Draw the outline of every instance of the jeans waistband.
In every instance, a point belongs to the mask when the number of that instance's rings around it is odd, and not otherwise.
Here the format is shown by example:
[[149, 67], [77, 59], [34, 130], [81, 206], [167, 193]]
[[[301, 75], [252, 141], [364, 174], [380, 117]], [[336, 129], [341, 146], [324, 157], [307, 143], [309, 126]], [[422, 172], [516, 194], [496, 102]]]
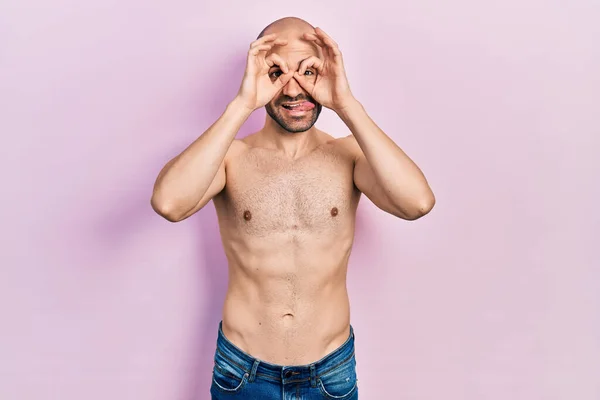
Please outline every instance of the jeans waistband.
[[300, 381], [313, 379], [333, 370], [338, 366], [351, 359], [354, 355], [355, 350], [354, 345], [355, 334], [352, 325], [350, 325], [350, 334], [346, 341], [339, 347], [319, 360], [309, 364], [303, 365], [286, 366], [269, 363], [256, 358], [244, 352], [227, 339], [224, 334], [222, 328], [222, 321], [220, 321], [219, 326], [217, 342], [217, 352], [228, 360], [244, 370], [250, 377], [249, 381], [253, 381], [255, 376], [260, 376], [279, 381]]

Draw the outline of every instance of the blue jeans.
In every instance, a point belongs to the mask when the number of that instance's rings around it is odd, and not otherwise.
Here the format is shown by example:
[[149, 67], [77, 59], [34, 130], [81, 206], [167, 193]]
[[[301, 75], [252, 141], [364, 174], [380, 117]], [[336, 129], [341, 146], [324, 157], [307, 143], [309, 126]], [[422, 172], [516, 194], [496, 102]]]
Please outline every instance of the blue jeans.
[[251, 400], [358, 400], [358, 392], [353, 329], [350, 325], [350, 335], [344, 344], [320, 360], [307, 365], [297, 366], [286, 366], [271, 364], [260, 360], [244, 352], [228, 340], [223, 333], [221, 320], [219, 327], [214, 363], [212, 384], [210, 389], [212, 400], [242, 399]]

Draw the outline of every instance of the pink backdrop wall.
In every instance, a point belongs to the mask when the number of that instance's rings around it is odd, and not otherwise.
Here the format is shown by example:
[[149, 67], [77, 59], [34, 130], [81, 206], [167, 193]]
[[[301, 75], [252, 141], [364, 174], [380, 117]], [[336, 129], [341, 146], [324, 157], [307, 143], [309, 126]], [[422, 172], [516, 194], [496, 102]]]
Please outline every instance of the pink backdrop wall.
[[[353, 91], [372, 116], [423, 169], [437, 195], [436, 209], [417, 222], [404, 222], [382, 213], [364, 198], [359, 209], [359, 228], [349, 276], [362, 398], [426, 400], [596, 400], [600, 398], [599, 170], [600, 64], [598, 5], [591, 1], [506, 0], [501, 2], [367, 1], [240, 2], [108, 0], [80, 1], [3, 0], [0, 10], [0, 114], [2, 184], [0, 276], [0, 398], [9, 400], [58, 399], [207, 400], [214, 344], [226, 283], [226, 267], [212, 205], [185, 222], [172, 225], [154, 214], [148, 203], [158, 169], [212, 123], [239, 88], [248, 44], [269, 21], [294, 14], [326, 29], [341, 45]], [[318, 126], [338, 137], [349, 133], [332, 112], [324, 112]], [[257, 130], [264, 120], [263, 110], [250, 119], [240, 134]]]

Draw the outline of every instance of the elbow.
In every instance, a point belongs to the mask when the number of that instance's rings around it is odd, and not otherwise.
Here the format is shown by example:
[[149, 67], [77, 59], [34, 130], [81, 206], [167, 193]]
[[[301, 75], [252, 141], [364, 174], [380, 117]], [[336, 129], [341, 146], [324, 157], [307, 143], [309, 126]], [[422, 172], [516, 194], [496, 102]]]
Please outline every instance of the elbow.
[[151, 206], [156, 213], [170, 222], [178, 222], [183, 219], [181, 213], [177, 212], [177, 208], [171, 202], [163, 200], [159, 200], [156, 196], [152, 196], [150, 203], [151, 203]]
[[406, 220], [413, 221], [418, 219], [428, 214], [432, 210], [436, 202], [435, 197], [432, 192], [429, 196], [425, 196], [408, 209], [407, 210], [405, 206], [397, 215], [397, 216]]
[[436, 201], [435, 197], [432, 192], [420, 203], [419, 211], [421, 216], [427, 215], [433, 208], [435, 205]]

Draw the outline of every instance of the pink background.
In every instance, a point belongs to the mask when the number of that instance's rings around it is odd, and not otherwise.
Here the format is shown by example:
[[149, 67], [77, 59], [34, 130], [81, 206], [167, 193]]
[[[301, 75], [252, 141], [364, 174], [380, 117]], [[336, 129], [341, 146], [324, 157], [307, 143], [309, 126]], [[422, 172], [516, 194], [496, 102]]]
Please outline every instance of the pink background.
[[[98, 0], [80, 1], [3, 0], [0, 10], [0, 130], [2, 134], [2, 250], [0, 254], [0, 398], [8, 400], [58, 399], [63, 400], [207, 400], [214, 344], [226, 283], [226, 268], [212, 204], [182, 224], [172, 224], [155, 215], [149, 205], [152, 185], [160, 168], [212, 123], [239, 88], [247, 46], [266, 24], [281, 16], [296, 15], [324, 28], [342, 47], [352, 90], [374, 119], [424, 169], [438, 200], [431, 214], [415, 222], [404, 222], [377, 210], [366, 198], [361, 202], [357, 237], [348, 279], [355, 330], [361, 398], [427, 400], [598, 400], [600, 395], [599, 148], [600, 86], [599, 5], [591, 1], [506, 0], [502, 1], [334, 1], [270, 2]], [[325, 111], [317, 125], [337, 137], [349, 131], [331, 111]], [[242, 135], [260, 128], [265, 114], [260, 109], [244, 126]]]

